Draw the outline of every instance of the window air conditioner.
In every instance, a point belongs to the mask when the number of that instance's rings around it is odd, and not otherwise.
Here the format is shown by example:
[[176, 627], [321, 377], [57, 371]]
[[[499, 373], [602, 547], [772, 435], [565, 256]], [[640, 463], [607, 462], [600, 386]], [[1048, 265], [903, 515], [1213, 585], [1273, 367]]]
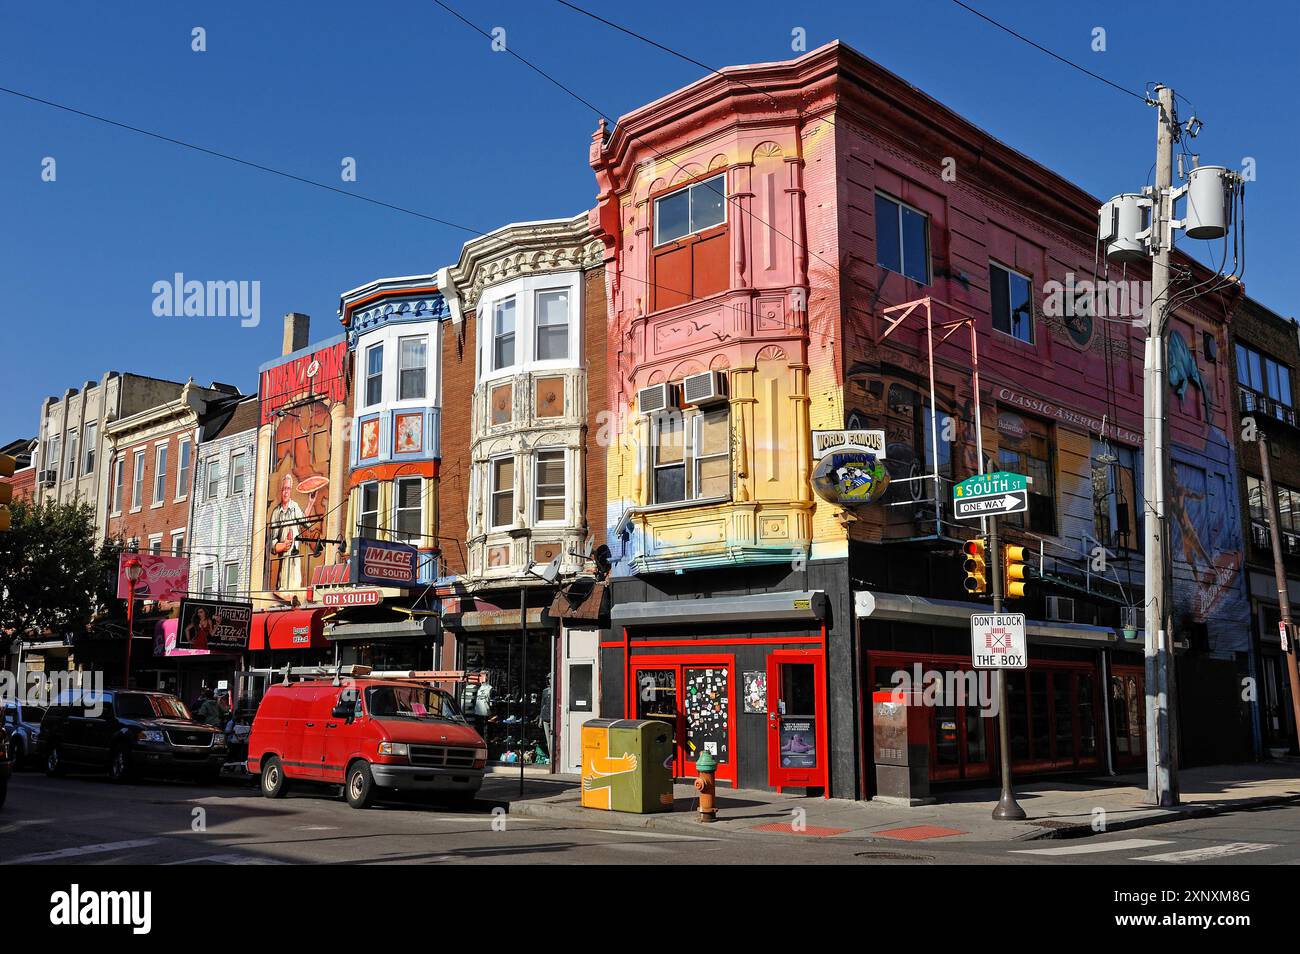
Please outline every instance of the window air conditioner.
[[725, 373], [720, 371], [709, 371], [686, 376], [683, 380], [683, 404], [690, 406], [702, 406], [727, 400]]
[[674, 385], [662, 383], [638, 390], [638, 410], [644, 414], [652, 413], [676, 406]]

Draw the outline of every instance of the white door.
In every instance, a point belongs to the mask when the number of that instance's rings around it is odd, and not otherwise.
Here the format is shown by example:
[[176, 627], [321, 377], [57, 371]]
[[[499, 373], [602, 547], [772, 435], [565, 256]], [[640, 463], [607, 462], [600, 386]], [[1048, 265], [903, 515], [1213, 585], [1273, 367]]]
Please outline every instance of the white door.
[[599, 711], [598, 699], [599, 687], [598, 654], [599, 630], [565, 630], [565, 647], [562, 678], [561, 733], [561, 769], [566, 772], [580, 773], [582, 756], [581, 727], [587, 720], [595, 717]]

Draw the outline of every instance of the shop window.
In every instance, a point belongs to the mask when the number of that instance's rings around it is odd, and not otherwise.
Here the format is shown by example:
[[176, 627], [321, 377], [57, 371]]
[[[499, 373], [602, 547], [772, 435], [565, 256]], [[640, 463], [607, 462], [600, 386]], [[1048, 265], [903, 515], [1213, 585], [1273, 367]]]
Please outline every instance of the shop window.
[[515, 362], [515, 331], [516, 301], [513, 296], [493, 304], [492, 369], [497, 370], [513, 366]]
[[379, 484], [376, 480], [362, 484], [360, 488], [360, 501], [357, 532], [358, 536], [366, 538], [378, 538], [382, 529], [379, 520]]
[[428, 355], [427, 338], [423, 336], [405, 337], [399, 339], [398, 370], [398, 400], [414, 400], [426, 398], [426, 386]]
[[538, 451], [536, 456], [535, 477], [535, 518], [538, 523], [562, 522], [565, 518], [566, 482], [565, 483], [566, 455], [564, 450]]
[[407, 477], [397, 479], [394, 484], [394, 540], [418, 545], [423, 537], [422, 477]]
[[381, 343], [370, 346], [366, 351], [365, 396], [366, 406], [373, 406], [381, 403], [383, 396], [383, 355], [384, 347]]
[[992, 324], [995, 330], [1032, 345], [1035, 339], [1031, 278], [995, 263], [990, 263], [989, 269]]
[[926, 214], [891, 197], [881, 193], [875, 193], [875, 207], [877, 264], [888, 270], [905, 276], [922, 285], [928, 285], [930, 281], [929, 219]]
[[652, 310], [659, 310], [717, 293], [728, 287], [729, 281], [725, 174], [720, 174], [657, 198], [654, 203], [655, 243], [653, 254]]
[[539, 291], [536, 296], [535, 319], [535, 359], [541, 361], [564, 360], [568, 358], [569, 330], [569, 293], [567, 289]]
[[[1140, 535], [1138, 525], [1140, 511], [1136, 477], [1135, 451], [1126, 447], [1107, 447], [1095, 441], [1092, 469], [1092, 480], [1094, 515], [1094, 537], [1103, 545], [1112, 549], [1140, 550]], [[1108, 461], [1103, 457], [1107, 453], [1116, 460]]]
[[509, 527], [514, 523], [514, 481], [515, 461], [512, 456], [493, 459], [490, 463], [491, 474], [490, 509], [490, 525], [493, 529]]
[[1031, 478], [1028, 495], [1029, 512], [1002, 517], [1005, 523], [1048, 535], [1056, 533], [1056, 505], [1052, 434], [1050, 425], [1045, 422], [1004, 411], [999, 411], [998, 427], [999, 435], [999, 465], [1001, 470], [1025, 475]]

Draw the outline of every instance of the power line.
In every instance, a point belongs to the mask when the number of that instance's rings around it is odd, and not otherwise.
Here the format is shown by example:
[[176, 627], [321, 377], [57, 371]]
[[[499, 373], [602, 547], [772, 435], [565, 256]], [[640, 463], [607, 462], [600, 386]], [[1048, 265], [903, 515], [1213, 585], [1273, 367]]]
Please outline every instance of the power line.
[[1052, 57], [1060, 62], [1093, 78], [1120, 92], [1138, 99], [1146, 104], [1151, 102], [1148, 98], [1110, 80], [1066, 58], [970, 6], [960, 0], [952, 0], [955, 4], [1027, 44]]
[[341, 188], [193, 143], [126, 123], [7, 87], [0, 87], [0, 92], [109, 125], [240, 165], [395, 211], [480, 236], [483, 232], [445, 219]]

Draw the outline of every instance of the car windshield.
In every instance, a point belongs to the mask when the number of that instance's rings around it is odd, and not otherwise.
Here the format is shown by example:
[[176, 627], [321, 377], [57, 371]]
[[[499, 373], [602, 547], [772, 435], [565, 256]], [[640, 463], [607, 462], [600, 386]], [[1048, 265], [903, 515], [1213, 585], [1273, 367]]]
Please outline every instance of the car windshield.
[[138, 719], [167, 718], [190, 719], [190, 713], [181, 701], [173, 696], [167, 695], [151, 696], [140, 693], [118, 693], [114, 699], [114, 711], [119, 718]]
[[443, 691], [423, 686], [375, 686], [368, 689], [366, 696], [366, 705], [371, 716], [377, 718], [407, 718], [418, 719], [461, 720], [461, 715], [450, 695]]

